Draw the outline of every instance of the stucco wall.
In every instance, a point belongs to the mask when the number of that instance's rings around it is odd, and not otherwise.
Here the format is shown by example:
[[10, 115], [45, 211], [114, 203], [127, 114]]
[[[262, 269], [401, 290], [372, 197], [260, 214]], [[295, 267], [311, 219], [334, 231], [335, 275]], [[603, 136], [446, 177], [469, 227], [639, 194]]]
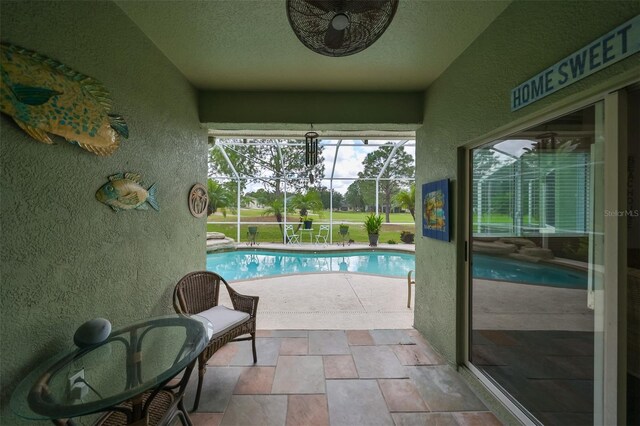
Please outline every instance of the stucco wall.
[[[40, 52], [103, 82], [111, 91], [115, 113], [124, 115], [131, 135], [111, 157], [98, 157], [61, 140], [54, 146], [43, 145], [30, 138], [5, 115], [0, 118], [1, 276], [0, 299], [2, 424], [17, 424], [18, 420], [7, 409], [8, 397], [19, 379], [35, 364], [71, 345], [73, 332], [82, 322], [95, 317], [108, 317], [116, 327], [147, 316], [173, 312], [170, 293], [178, 279], [187, 272], [205, 267], [205, 220], [191, 217], [186, 203], [188, 191], [193, 184], [205, 180], [207, 139], [198, 122], [197, 93], [176, 69], [120, 10], [110, 2], [3, 2], [1, 6], [1, 40]], [[161, 210], [115, 212], [95, 199], [95, 191], [107, 181], [109, 175], [125, 171], [141, 172], [146, 188], [156, 182]]]
[[422, 123], [423, 111], [423, 92], [247, 92], [201, 91], [199, 95], [199, 109], [201, 122], [211, 125], [217, 129], [302, 129], [307, 130], [311, 122], [315, 129], [340, 130], [414, 130]]
[[[457, 161], [456, 148], [510, 123], [530, 116], [540, 110], [557, 104], [570, 95], [598, 93], [598, 86], [624, 73], [640, 75], [640, 55], [636, 54], [515, 113], [510, 112], [509, 94], [512, 88], [634, 16], [640, 12], [640, 4], [636, 2], [543, 2], [515, 1], [490, 26], [445, 72], [426, 92], [424, 124], [417, 132], [416, 183], [420, 184], [444, 178], [456, 179]], [[415, 321], [416, 327], [451, 363], [455, 363], [459, 348], [456, 334], [463, 329], [461, 322], [462, 298], [456, 296], [459, 286], [457, 265], [463, 252], [453, 243], [461, 225], [459, 221], [453, 224], [453, 242], [447, 243], [423, 237], [416, 240], [416, 257], [417, 273]], [[459, 185], [454, 181], [454, 197]]]

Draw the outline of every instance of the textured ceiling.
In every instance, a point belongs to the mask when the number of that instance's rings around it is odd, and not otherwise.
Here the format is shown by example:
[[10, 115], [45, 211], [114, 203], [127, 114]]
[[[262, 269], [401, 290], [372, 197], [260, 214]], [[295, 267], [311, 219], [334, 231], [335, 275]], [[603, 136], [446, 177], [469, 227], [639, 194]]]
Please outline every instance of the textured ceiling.
[[295, 36], [287, 19], [284, 0], [150, 1], [121, 1], [116, 2], [123, 10], [197, 88], [217, 90], [306, 91], [403, 91], [426, 89], [446, 68], [508, 5], [509, 1], [457, 1], [400, 0], [395, 18], [385, 33], [371, 47], [355, 55], [340, 58], [326, 57], [308, 50]]

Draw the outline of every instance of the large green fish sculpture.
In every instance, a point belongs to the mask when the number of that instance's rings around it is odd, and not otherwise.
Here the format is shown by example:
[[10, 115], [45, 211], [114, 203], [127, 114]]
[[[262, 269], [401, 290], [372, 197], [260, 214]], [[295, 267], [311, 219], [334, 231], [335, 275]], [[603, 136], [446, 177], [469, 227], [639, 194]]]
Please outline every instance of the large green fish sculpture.
[[37, 53], [14, 45], [0, 44], [1, 49], [0, 60], [1, 83], [0, 88], [0, 111], [12, 117], [19, 127], [36, 140], [48, 144], [54, 144], [48, 133], [58, 135], [88, 151], [101, 156], [110, 155], [119, 147], [121, 137], [128, 138], [128, 126], [121, 116], [110, 114], [112, 103], [109, 91], [101, 83], [58, 62]]
[[154, 183], [147, 191], [142, 186], [141, 175], [134, 173], [115, 174], [109, 177], [109, 182], [102, 186], [96, 193], [97, 200], [107, 205], [117, 212], [123, 210], [137, 209], [140, 210], [148, 210], [147, 203], [156, 210], [159, 211], [160, 209], [156, 199], [156, 194], [157, 188]]

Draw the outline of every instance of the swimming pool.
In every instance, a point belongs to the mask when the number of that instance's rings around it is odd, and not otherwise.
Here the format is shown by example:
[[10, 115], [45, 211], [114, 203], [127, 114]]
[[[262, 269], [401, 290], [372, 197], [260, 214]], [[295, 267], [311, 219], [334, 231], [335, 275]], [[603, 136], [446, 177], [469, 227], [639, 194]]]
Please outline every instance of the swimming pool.
[[[306, 273], [333, 272], [354, 272], [396, 277], [406, 277], [409, 270], [415, 270], [415, 254], [384, 251], [363, 251], [322, 253], [257, 250], [253, 251], [240, 250], [227, 252], [207, 254], [207, 270], [218, 273], [228, 281], [234, 281], [273, 276]], [[531, 263], [503, 257], [475, 254], [473, 258], [473, 278], [567, 288], [586, 289], [587, 276], [584, 272], [544, 263]]]
[[284, 275], [304, 273], [333, 272], [354, 272], [399, 277], [406, 277], [409, 270], [415, 269], [415, 258], [414, 254], [383, 251], [360, 251], [335, 253], [285, 252], [260, 250], [256, 251], [243, 251], [220, 252], [207, 255], [207, 270], [218, 273], [228, 281], [232, 281], [277, 275]]
[[479, 254], [473, 254], [473, 277], [476, 278], [539, 285], [564, 288], [583, 289], [587, 289], [587, 276], [586, 272], [554, 265], [547, 263], [532, 263], [504, 257]]

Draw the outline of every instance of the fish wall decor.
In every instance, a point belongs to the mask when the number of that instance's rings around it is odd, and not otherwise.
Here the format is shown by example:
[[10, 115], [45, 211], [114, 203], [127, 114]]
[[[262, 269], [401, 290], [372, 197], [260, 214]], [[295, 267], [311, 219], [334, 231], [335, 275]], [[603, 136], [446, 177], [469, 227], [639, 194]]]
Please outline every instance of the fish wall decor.
[[156, 197], [157, 188], [155, 183], [147, 190], [144, 189], [140, 175], [135, 173], [119, 173], [109, 177], [109, 182], [103, 185], [96, 193], [96, 199], [112, 208], [116, 212], [123, 210], [132, 210], [130, 209], [144, 210], [148, 209], [147, 203], [153, 208], [158, 211], [160, 210]]
[[111, 95], [102, 83], [41, 54], [13, 45], [1, 43], [0, 64], [1, 81], [0, 88], [0, 111], [12, 117], [19, 127], [33, 138], [43, 143], [54, 144], [48, 133], [58, 135], [88, 151], [101, 156], [111, 155], [119, 146], [121, 137], [128, 138], [128, 126], [121, 116], [110, 113], [112, 106]]

